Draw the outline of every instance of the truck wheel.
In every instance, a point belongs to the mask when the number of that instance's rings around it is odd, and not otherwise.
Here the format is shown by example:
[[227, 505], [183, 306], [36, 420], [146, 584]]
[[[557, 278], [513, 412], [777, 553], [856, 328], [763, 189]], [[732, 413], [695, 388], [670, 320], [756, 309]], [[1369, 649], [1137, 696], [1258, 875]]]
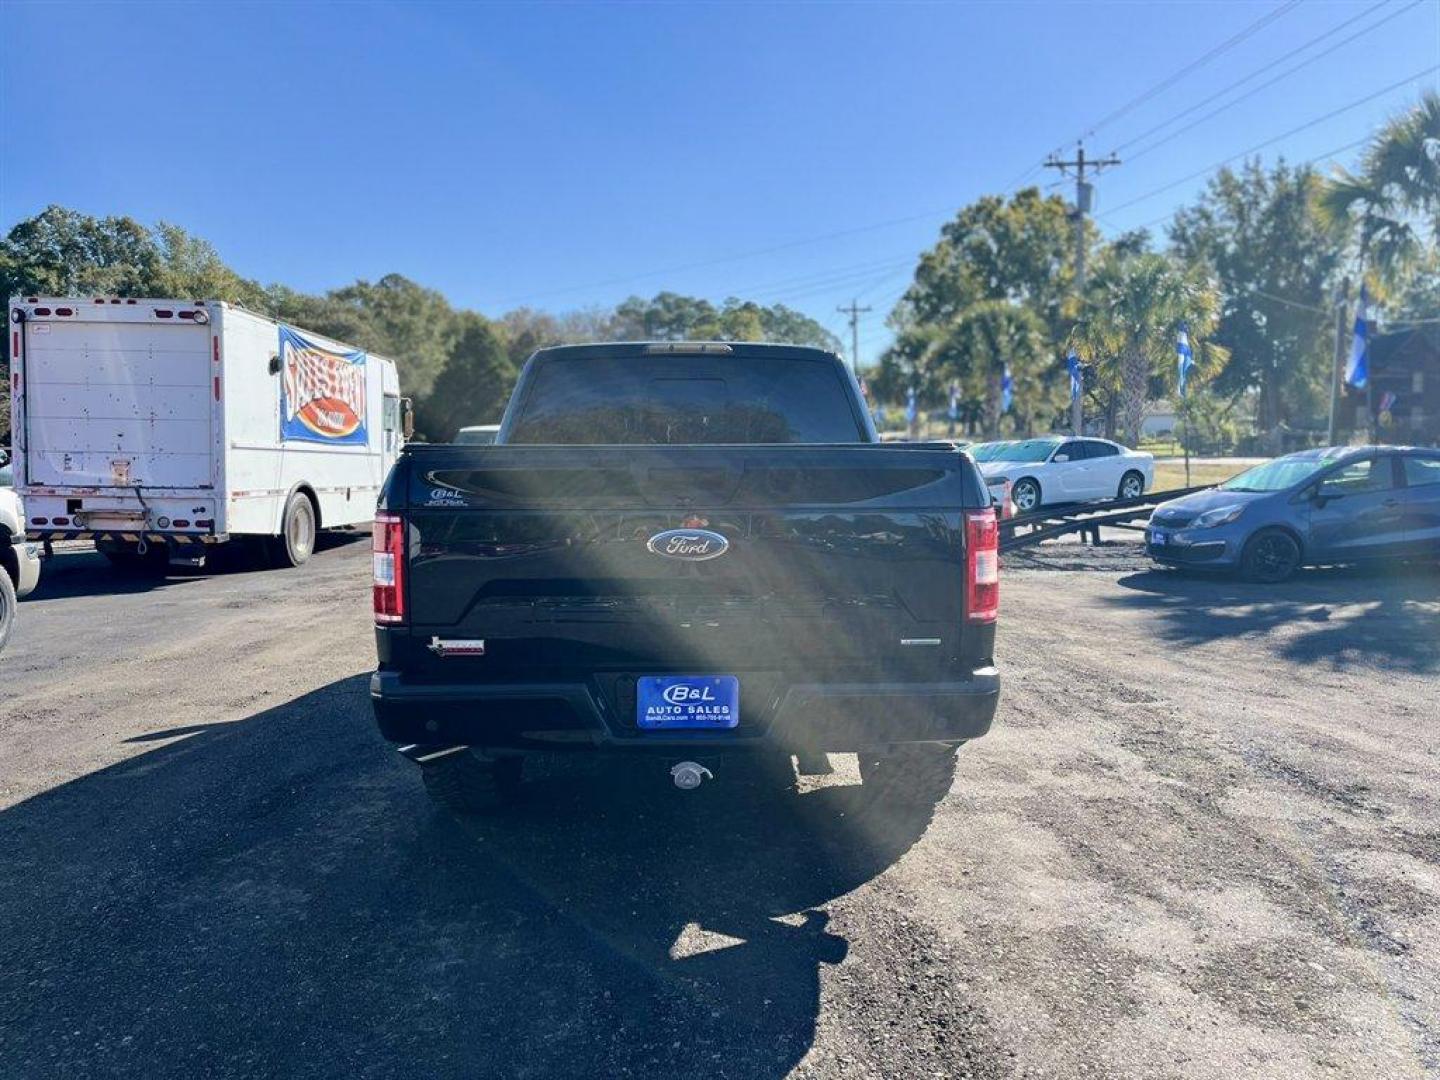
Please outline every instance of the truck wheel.
[[1301, 556], [1299, 545], [1289, 533], [1281, 529], [1272, 528], [1262, 530], [1254, 535], [1245, 545], [1241, 559], [1241, 574], [1246, 581], [1258, 583], [1280, 583], [1292, 576], [1300, 564]]
[[0, 566], [0, 650], [2, 652], [9, 637], [16, 618], [17, 599], [15, 589], [7, 571]]
[[901, 745], [885, 752], [862, 752], [857, 756], [864, 790], [882, 802], [934, 804], [947, 795], [954, 779], [956, 747], [948, 744], [917, 743]]
[[314, 506], [305, 494], [297, 491], [291, 495], [287, 503], [282, 520], [281, 534], [270, 541], [272, 560], [277, 567], [297, 567], [305, 563], [313, 552], [318, 531]]
[[523, 758], [517, 756], [483, 760], [470, 750], [466, 749], [421, 766], [423, 783], [430, 798], [440, 807], [459, 816], [474, 816], [493, 812], [514, 801], [518, 795], [523, 772]]

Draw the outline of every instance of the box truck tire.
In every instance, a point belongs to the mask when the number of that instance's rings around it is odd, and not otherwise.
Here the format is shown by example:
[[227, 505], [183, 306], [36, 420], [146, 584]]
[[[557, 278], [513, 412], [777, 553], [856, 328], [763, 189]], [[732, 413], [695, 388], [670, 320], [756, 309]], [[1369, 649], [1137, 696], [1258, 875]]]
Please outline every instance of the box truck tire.
[[314, 550], [318, 528], [315, 506], [303, 491], [295, 491], [289, 496], [282, 519], [281, 534], [271, 540], [272, 563], [279, 567], [298, 567], [307, 561]]

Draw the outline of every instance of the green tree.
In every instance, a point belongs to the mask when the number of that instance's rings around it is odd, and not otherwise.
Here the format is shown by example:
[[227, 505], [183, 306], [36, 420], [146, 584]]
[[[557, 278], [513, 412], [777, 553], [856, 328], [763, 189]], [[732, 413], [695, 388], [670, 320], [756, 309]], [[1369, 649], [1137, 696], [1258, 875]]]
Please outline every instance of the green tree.
[[224, 263], [209, 242], [192, 235], [176, 225], [161, 221], [151, 233], [160, 252], [159, 266], [153, 282], [151, 295], [168, 297], [223, 300], [263, 311], [268, 307], [268, 294], [259, 283], [242, 277]]
[[1359, 277], [1373, 272], [1381, 286], [1400, 284], [1424, 254], [1426, 247], [1440, 243], [1440, 93], [1430, 91], [1415, 106], [1387, 122], [1369, 143], [1356, 173], [1339, 167], [1318, 193], [1317, 206], [1322, 218], [1347, 240]]
[[840, 346], [834, 335], [812, 319], [783, 305], [765, 306], [731, 296], [719, 308], [708, 300], [662, 291], [649, 300], [634, 295], [618, 305], [603, 331], [608, 340], [653, 340], [672, 341], [695, 340], [766, 341], [817, 346], [838, 352]]
[[[354, 336], [341, 339], [396, 360], [403, 389], [421, 403], [425, 401], [446, 364], [460, 331], [454, 311], [441, 293], [424, 287], [399, 274], [389, 274], [373, 283], [363, 280], [329, 293], [324, 304], [315, 313], [324, 319], [349, 323], [353, 316]], [[328, 326], [313, 326], [317, 331], [332, 333]]]
[[1194, 206], [1179, 211], [1169, 229], [1172, 253], [1183, 263], [1205, 269], [1217, 279], [1223, 301], [1214, 339], [1231, 357], [1215, 379], [1215, 391], [1232, 399], [1253, 388], [1260, 391], [1260, 419], [1263, 430], [1272, 431], [1282, 424], [1318, 424], [1328, 408], [1330, 374], [1333, 367], [1333, 323], [1328, 311], [1341, 261], [1332, 236], [1313, 207], [1323, 182], [1310, 166], [1288, 167], [1283, 161], [1267, 170], [1254, 160], [1238, 171], [1220, 169]]
[[[887, 320], [896, 336], [870, 380], [879, 400], [901, 400], [914, 384], [921, 406], [934, 407], [945, 400], [952, 370], [962, 386], [962, 412], [989, 432], [997, 428], [998, 381], [977, 380], [971, 373], [988, 370], [991, 345], [1007, 339], [1017, 351], [1007, 358], [1016, 381], [1014, 425], [1023, 432], [1038, 422], [1047, 426], [1059, 406], [1058, 343], [1073, 316], [1075, 230], [1064, 200], [1029, 187], [1009, 199], [989, 195], [961, 209], [941, 230], [939, 242], [921, 255], [912, 283]], [[1086, 242], [1091, 247], [1098, 245], [1098, 234], [1087, 225]]]
[[1014, 398], [1016, 430], [1027, 430], [1036, 414], [1044, 411], [1043, 399], [1049, 397], [1053, 406], [1053, 392], [1046, 393], [1044, 372], [1052, 366], [1043, 323], [1034, 310], [1003, 300], [982, 300], [969, 308], [957, 318], [949, 333], [939, 339], [931, 367], [930, 386], [947, 387], [952, 378], [959, 383], [963, 397], [984, 403], [982, 414], [986, 438], [999, 438], [1002, 418], [1002, 375], [1007, 365], [1015, 381]]
[[152, 232], [130, 217], [98, 218], [53, 205], [36, 216], [17, 223], [0, 244], [0, 286], [6, 299], [18, 295], [78, 296], [88, 294], [130, 296], [155, 296], [163, 255]]
[[497, 422], [513, 386], [518, 371], [508, 354], [503, 336], [490, 321], [474, 312], [465, 311], [457, 315], [458, 333], [442, 371], [437, 377], [431, 392], [417, 407], [417, 426], [433, 439], [448, 440], [464, 425]]
[[1100, 380], [1118, 391], [1125, 438], [1130, 447], [1138, 446], [1147, 403], [1153, 395], [1173, 393], [1177, 381], [1176, 342], [1180, 326], [1186, 323], [1197, 366], [1191, 377], [1198, 383], [1218, 370], [1226, 358], [1225, 350], [1210, 339], [1219, 321], [1220, 297], [1217, 289], [1200, 268], [1184, 267], [1159, 254], [1146, 254], [1131, 258], [1108, 258], [1103, 260], [1088, 291], [1085, 317], [1076, 330], [1075, 340], [1082, 356], [1094, 365]]
[[[1065, 311], [1074, 276], [1074, 230], [1065, 201], [1057, 196], [1042, 197], [1037, 189], [1029, 187], [1007, 200], [989, 195], [965, 207], [942, 227], [939, 243], [921, 255], [912, 284], [898, 303], [891, 323], [898, 328], [947, 323], [981, 300], [1006, 300], [1030, 309], [1042, 320], [1053, 340], [1063, 329]], [[1092, 246], [1099, 241], [1091, 226], [1086, 241]]]

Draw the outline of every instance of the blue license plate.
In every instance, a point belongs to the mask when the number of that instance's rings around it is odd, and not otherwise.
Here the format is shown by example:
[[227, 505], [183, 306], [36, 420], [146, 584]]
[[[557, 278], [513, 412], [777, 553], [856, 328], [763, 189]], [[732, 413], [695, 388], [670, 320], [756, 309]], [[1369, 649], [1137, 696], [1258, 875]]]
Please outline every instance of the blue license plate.
[[1150, 543], [1154, 546], [1165, 546], [1168, 538], [1165, 531], [1157, 529], [1151, 529], [1149, 535]]
[[684, 729], [729, 729], [738, 726], [739, 679], [733, 676], [685, 676], [643, 676], [639, 678], [637, 690], [637, 724], [644, 730]]

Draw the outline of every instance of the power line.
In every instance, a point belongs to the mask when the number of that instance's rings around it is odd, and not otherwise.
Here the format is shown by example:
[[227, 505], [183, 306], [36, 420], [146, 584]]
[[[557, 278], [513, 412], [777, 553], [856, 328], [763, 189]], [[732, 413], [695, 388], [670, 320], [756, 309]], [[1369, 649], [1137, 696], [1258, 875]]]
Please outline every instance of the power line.
[[1247, 39], [1265, 26], [1288, 13], [1299, 5], [1300, 0], [1289, 0], [1264, 15], [1184, 67], [1174, 72], [1135, 98], [1116, 109], [1088, 128], [1075, 140], [1078, 142], [1093, 135], [1098, 131], [1168, 89], [1183, 78]]
[[[1106, 211], [1112, 214], [1163, 193], [1215, 170], [1236, 160], [1247, 156], [1380, 97], [1440, 69], [1440, 63], [1422, 70], [1357, 100], [1350, 102], [1323, 115], [1255, 145], [1202, 169], [1131, 199]], [[1367, 141], [1368, 137], [1359, 141]]]
[[626, 275], [579, 285], [498, 299], [496, 306], [516, 305], [547, 297], [574, 293], [699, 269], [731, 262], [737, 262], [827, 241], [862, 234], [930, 218], [937, 214], [950, 212], [953, 207], [945, 207], [865, 225], [799, 239], [772, 246], [635, 274]]
[[774, 294], [811, 286], [837, 283], [836, 279], [847, 279], [853, 276], [863, 276], [880, 269], [886, 269], [910, 262], [916, 258], [913, 252], [899, 253], [877, 260], [871, 260], [821, 271], [810, 271], [804, 274], [771, 281], [767, 283], [725, 290], [725, 295], [747, 298]]
[[[1410, 4], [1397, 9], [1373, 24], [1345, 38], [1326, 49], [1296, 64], [1256, 87], [1209, 112], [1188, 124], [1129, 154], [1132, 160], [1167, 143], [1312, 64], [1419, 5], [1425, 0], [1413, 0]], [[1205, 104], [1238, 85], [1237, 83], [1200, 103]], [[1141, 136], [1123, 145], [1130, 145], [1146, 136]], [[1186, 114], [1182, 113], [1171, 119], [1168, 123]]]
[[[1371, 136], [1367, 135], [1358, 139], [1326, 151], [1321, 152], [1302, 162], [1295, 164], [1312, 164], [1324, 158], [1328, 158], [1363, 145], [1370, 141]], [[1175, 217], [1173, 210], [1132, 228], [1138, 230], [1148, 230]], [[1109, 220], [1109, 214], [1096, 216], [1103, 220]], [[1217, 168], [1229, 162], [1223, 162], [1212, 168]]]
[[[1117, 152], [1142, 141], [1172, 123], [1190, 114], [1250, 80], [1266, 73], [1274, 65], [1266, 65], [1252, 72], [1192, 106], [1167, 118], [1138, 135], [1115, 147]], [[1384, 6], [1390, 0], [1379, 0], [1373, 6], [1343, 22], [1291, 51], [1293, 55], [1301, 52], [1358, 20], [1365, 18], [1379, 8]]]

